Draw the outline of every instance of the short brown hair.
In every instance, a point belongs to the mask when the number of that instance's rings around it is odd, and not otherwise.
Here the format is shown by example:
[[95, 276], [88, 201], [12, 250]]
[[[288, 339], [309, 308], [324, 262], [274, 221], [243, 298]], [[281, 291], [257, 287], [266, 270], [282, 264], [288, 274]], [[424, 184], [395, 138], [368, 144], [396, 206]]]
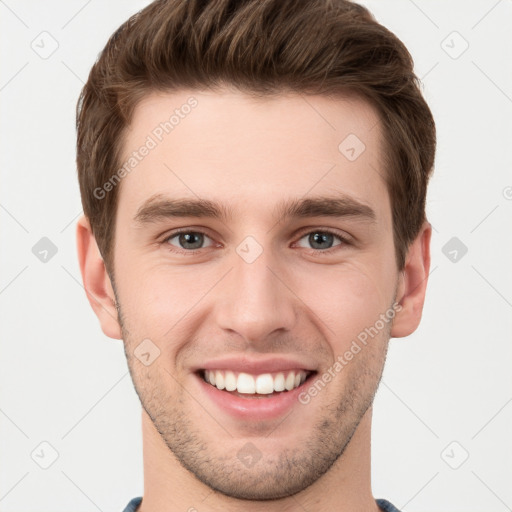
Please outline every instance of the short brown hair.
[[157, 0], [129, 18], [110, 38], [93, 67], [77, 103], [77, 166], [83, 208], [108, 269], [112, 270], [115, 217], [120, 186], [114, 187], [100, 199], [94, 191], [103, 186], [119, 167], [124, 135], [138, 102], [151, 92], [184, 89], [213, 89], [226, 83], [250, 94], [271, 95], [287, 92], [329, 95], [357, 94], [377, 108], [383, 128], [386, 178], [391, 203], [397, 266], [403, 268], [408, 247], [418, 234], [425, 219], [425, 203], [427, 183], [433, 168], [436, 142], [435, 125], [431, 112], [422, 95], [409, 52], [396, 36], [377, 22], [366, 8], [347, 0]]

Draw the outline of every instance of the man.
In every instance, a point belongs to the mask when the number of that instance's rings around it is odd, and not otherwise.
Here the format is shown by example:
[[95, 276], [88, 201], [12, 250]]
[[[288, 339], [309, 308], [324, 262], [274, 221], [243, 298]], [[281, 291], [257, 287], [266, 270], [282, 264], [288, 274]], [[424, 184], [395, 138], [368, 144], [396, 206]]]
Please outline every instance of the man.
[[434, 163], [435, 129], [431, 113], [419, 90], [410, 55], [401, 42], [360, 6], [344, 0], [210, 0], [161, 0], [148, 6], [117, 29], [92, 69], [77, 107], [77, 162], [84, 212], [77, 229], [80, 266], [87, 295], [106, 336], [123, 340], [132, 379], [141, 402], [144, 452], [144, 497], [132, 500], [125, 511], [397, 511], [390, 502], [372, 497], [370, 477], [371, 405], [380, 381], [390, 337], [408, 336], [420, 323], [430, 262], [430, 226], [425, 217], [426, 186]]

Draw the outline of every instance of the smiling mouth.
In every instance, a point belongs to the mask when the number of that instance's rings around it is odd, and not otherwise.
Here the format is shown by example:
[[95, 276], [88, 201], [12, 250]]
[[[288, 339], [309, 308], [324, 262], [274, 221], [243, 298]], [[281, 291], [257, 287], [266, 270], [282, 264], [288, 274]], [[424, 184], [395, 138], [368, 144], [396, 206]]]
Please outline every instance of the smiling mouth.
[[254, 375], [242, 372], [235, 372], [227, 370], [202, 370], [198, 373], [205, 382], [222, 391], [228, 392], [234, 395], [246, 398], [267, 398], [291, 391], [303, 385], [307, 379], [316, 372], [296, 369], [298, 370], [292, 370]]

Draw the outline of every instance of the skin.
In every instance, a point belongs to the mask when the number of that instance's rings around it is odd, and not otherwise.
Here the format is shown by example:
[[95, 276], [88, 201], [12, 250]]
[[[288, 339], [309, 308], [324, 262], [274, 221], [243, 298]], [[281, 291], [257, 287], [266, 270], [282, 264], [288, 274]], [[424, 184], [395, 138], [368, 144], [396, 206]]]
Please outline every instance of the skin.
[[[127, 157], [161, 121], [193, 95], [199, 105], [122, 180], [118, 205], [113, 266], [115, 283], [110, 280], [86, 217], [78, 222], [78, 250], [83, 281], [91, 304], [106, 336], [123, 340], [132, 378], [143, 407], [144, 483], [143, 512], [178, 510], [219, 511], [255, 510], [379, 511], [371, 491], [370, 472], [371, 406], [383, 370], [389, 338], [409, 335], [420, 323], [430, 262], [430, 225], [426, 222], [409, 249], [403, 272], [396, 268], [390, 201], [384, 180], [382, 135], [378, 116], [371, 106], [358, 98], [333, 98], [292, 94], [257, 99], [226, 88], [218, 91], [181, 91], [148, 95], [137, 107], [123, 145]], [[289, 415], [273, 420], [244, 422], [223, 411], [205, 395], [192, 369], [211, 359], [227, 355], [284, 355], [310, 362], [321, 377], [364, 329], [373, 325], [396, 301], [399, 312], [308, 404], [294, 404]], [[142, 223], [134, 219], [143, 205], [157, 194], [162, 198], [210, 199], [232, 210], [232, 218], [168, 217]], [[374, 219], [353, 215], [300, 218], [276, 217], [275, 209], [282, 201], [323, 196], [348, 198], [374, 210]], [[194, 253], [176, 237], [168, 239], [178, 227], [205, 233], [204, 246]], [[349, 161], [337, 147], [352, 132], [367, 146], [357, 160]], [[264, 250], [254, 262], [248, 264], [236, 251], [237, 246], [250, 234]], [[151, 339], [161, 354], [147, 367], [133, 353], [143, 339]], [[243, 465], [237, 454], [250, 441], [262, 457], [252, 468]], [[347, 239], [329, 238], [320, 247], [311, 243], [310, 233], [323, 233], [326, 228]]]

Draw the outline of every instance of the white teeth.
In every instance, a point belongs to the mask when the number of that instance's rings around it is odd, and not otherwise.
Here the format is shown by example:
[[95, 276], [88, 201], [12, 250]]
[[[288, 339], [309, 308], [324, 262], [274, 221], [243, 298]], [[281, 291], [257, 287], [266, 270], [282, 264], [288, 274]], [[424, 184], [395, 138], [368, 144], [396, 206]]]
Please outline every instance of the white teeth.
[[225, 382], [223, 373], [219, 371], [216, 371], [215, 374], [215, 383], [216, 387], [220, 390], [223, 390], [225, 387]]
[[238, 375], [231, 371], [215, 370], [205, 370], [204, 375], [204, 380], [220, 390], [233, 391], [237, 391], [242, 394], [257, 394], [268, 395], [277, 392], [290, 391], [304, 383], [308, 375], [307, 371], [291, 371], [286, 374], [282, 372], [273, 375], [269, 373], [262, 374], [255, 376], [241, 372]]
[[280, 373], [275, 376], [274, 381], [274, 389], [277, 393], [278, 392], [284, 391], [285, 387], [285, 378], [283, 373]]
[[285, 381], [285, 389], [289, 391], [293, 389], [294, 387], [295, 380], [295, 376], [294, 372], [291, 372], [287, 377]]
[[241, 373], [238, 375], [237, 386], [237, 390], [239, 393], [250, 394], [255, 394], [255, 380], [253, 376], [245, 373]]
[[271, 374], [264, 374], [258, 376], [256, 380], [256, 393], [261, 394], [269, 394], [274, 392], [274, 382]]
[[228, 370], [225, 374], [225, 389], [228, 391], [235, 391], [237, 388], [237, 380], [233, 372], [229, 371]]

